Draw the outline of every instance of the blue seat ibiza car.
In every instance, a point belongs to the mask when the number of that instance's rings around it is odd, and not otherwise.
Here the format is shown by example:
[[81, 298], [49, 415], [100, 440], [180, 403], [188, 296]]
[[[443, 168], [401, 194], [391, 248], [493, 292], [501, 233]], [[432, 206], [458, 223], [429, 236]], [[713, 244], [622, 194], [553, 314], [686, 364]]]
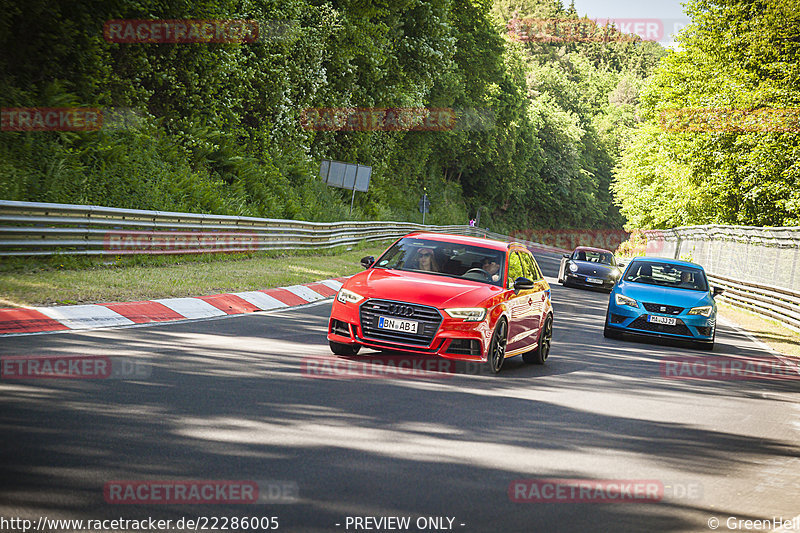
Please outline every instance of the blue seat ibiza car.
[[624, 333], [693, 340], [701, 347], [711, 351], [715, 338], [717, 308], [714, 298], [723, 291], [718, 286], [711, 290], [703, 267], [686, 261], [659, 258], [637, 257], [629, 263], [619, 282], [615, 285], [610, 295], [604, 330], [605, 337], [617, 337]]

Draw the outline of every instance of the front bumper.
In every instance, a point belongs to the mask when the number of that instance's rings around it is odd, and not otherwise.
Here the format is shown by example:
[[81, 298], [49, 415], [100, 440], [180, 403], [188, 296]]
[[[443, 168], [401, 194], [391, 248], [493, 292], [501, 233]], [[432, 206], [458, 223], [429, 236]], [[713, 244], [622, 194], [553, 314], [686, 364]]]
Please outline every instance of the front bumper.
[[487, 349], [491, 339], [492, 331], [487, 318], [480, 322], [466, 322], [462, 320], [450, 318], [446, 313], [442, 312], [442, 320], [431, 341], [424, 344], [412, 344], [398, 340], [394, 340], [385, 335], [381, 338], [372, 337], [362, 329], [360, 308], [359, 304], [344, 304], [334, 299], [328, 326], [327, 340], [344, 344], [357, 344], [378, 350], [389, 350], [431, 355], [455, 360], [472, 361], [485, 361]]
[[[716, 315], [714, 311], [708, 318], [701, 315], [688, 315], [688, 309], [684, 309], [681, 313], [676, 315], [663, 313], [649, 312], [640, 303], [638, 308], [616, 305], [612, 295], [608, 309], [607, 326], [619, 331], [658, 337], [688, 339], [703, 342], [709, 342], [713, 341], [716, 322]], [[674, 317], [678, 323], [674, 326], [649, 322], [648, 316]]]
[[[609, 290], [613, 288], [616, 282], [616, 278], [611, 278], [599, 276], [586, 275], [578, 273], [577, 274], [567, 271], [565, 274], [565, 281], [571, 285], [585, 287], [603, 289]], [[593, 283], [588, 281], [588, 279], [597, 279], [601, 280], [601, 283]]]

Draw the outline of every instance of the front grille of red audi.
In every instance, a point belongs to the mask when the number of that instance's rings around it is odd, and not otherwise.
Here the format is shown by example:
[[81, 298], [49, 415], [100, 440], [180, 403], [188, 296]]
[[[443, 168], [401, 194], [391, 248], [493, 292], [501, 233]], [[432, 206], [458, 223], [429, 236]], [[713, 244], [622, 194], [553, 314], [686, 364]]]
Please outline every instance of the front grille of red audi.
[[[404, 302], [375, 299], [370, 299], [361, 305], [360, 310], [361, 330], [365, 338], [388, 343], [396, 343], [420, 346], [429, 346], [436, 334], [442, 321], [442, 316], [438, 310], [433, 307]], [[405, 320], [412, 320], [419, 323], [416, 334], [382, 329], [378, 328], [379, 316], [399, 318]]]

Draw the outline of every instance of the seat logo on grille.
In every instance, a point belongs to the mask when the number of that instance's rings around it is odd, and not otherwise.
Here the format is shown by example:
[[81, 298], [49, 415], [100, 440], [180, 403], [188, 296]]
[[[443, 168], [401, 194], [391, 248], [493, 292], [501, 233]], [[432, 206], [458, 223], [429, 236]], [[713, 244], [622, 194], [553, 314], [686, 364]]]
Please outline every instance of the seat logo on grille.
[[393, 315], [400, 316], [411, 317], [414, 313], [413, 307], [404, 305], [396, 304], [390, 304], [388, 307], [389, 313]]
[[666, 312], [667, 308], [665, 306], [661, 306], [660, 309], [661, 312]]

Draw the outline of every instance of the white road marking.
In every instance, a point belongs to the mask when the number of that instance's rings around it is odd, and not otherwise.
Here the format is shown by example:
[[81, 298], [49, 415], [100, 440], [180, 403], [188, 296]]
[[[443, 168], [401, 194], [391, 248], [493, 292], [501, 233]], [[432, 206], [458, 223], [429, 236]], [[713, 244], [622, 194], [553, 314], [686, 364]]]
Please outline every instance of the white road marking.
[[287, 304], [271, 296], [259, 291], [248, 291], [244, 292], [231, 293], [241, 298], [262, 310], [268, 310], [283, 307], [287, 307]]
[[61, 306], [53, 307], [39, 307], [34, 309], [72, 329], [89, 329], [115, 326], [130, 325], [135, 323], [131, 320], [104, 306], [96, 305], [90, 305]]
[[343, 284], [336, 280], [331, 280], [326, 280], [318, 282], [327, 286], [336, 291], [340, 290]]
[[326, 297], [320, 294], [305, 286], [301, 285], [293, 285], [295, 286], [283, 287], [282, 288], [291, 292], [301, 298], [309, 302], [310, 302], [322, 299], [326, 299]]
[[170, 298], [166, 299], [153, 300], [162, 304], [188, 319], [206, 318], [220, 316], [226, 316], [225, 312], [198, 298]]

